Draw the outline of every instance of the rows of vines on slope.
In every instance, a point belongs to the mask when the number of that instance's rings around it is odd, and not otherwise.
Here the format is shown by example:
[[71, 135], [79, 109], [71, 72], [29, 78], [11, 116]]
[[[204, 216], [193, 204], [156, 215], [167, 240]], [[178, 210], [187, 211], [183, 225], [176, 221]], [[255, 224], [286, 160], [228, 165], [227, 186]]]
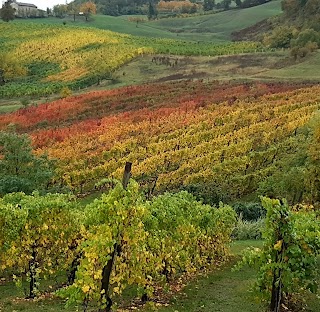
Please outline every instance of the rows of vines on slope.
[[[178, 188], [184, 185], [211, 182], [226, 189], [233, 185], [229, 191], [231, 197], [243, 195], [257, 187], [257, 182], [262, 179], [261, 170], [274, 171], [275, 162], [296, 151], [299, 145], [304, 139], [303, 134], [297, 133], [297, 129], [307, 123], [312, 114], [320, 108], [315, 88], [303, 90], [304, 98], [298, 93], [291, 93], [249, 102], [239, 101], [230, 106], [224, 103], [200, 109], [191, 109], [186, 112], [180, 109], [172, 110], [166, 115], [163, 110], [151, 112], [142, 111], [137, 122], [127, 123], [120, 118], [108, 117], [99, 121], [99, 125], [92, 123], [94, 127], [89, 131], [90, 127], [84, 129], [84, 133], [79, 133], [47, 148], [49, 156], [60, 159], [59, 172], [68, 173], [64, 175], [65, 182], [73, 189], [78, 190], [82, 188], [89, 191], [93, 186], [95, 181], [107, 175], [116, 177], [120, 175], [119, 161], [133, 161], [135, 165], [134, 174], [139, 180], [158, 175], [157, 190], [162, 191], [168, 188]], [[284, 100], [290, 96], [290, 101]], [[248, 181], [243, 184], [243, 179]]]
[[[125, 190], [119, 182], [106, 194], [83, 209], [64, 195], [54, 195], [40, 196], [36, 194], [29, 196], [20, 193], [7, 195], [0, 200], [0, 274], [13, 273], [16, 280], [24, 285], [28, 280], [30, 285], [29, 297], [34, 297], [43, 287], [41, 281], [45, 276], [52, 283], [57, 272], [69, 272], [69, 286], [59, 291], [59, 295], [68, 297], [69, 303], [96, 301], [100, 300], [104, 268], [110, 259], [110, 255], [117, 252], [116, 262], [111, 274], [108, 295], [112, 297], [122, 292], [127, 286], [132, 285], [142, 295], [152, 296], [155, 288], [163, 287], [178, 278], [209, 267], [213, 268], [219, 263], [225, 260], [228, 253], [227, 247], [235, 220], [235, 213], [232, 208], [221, 204], [219, 209], [197, 202], [193, 196], [185, 192], [162, 195], [148, 202], [140, 195], [138, 183], [132, 181]], [[68, 281], [65, 275], [64, 282]]]
[[[55, 128], [72, 124], [80, 119], [83, 120], [101, 118], [119, 113], [124, 111], [131, 112], [127, 117], [130, 121], [138, 118], [138, 115], [131, 114], [139, 109], [150, 108], [154, 109], [161, 108], [170, 108], [181, 107], [180, 109], [189, 109], [193, 106], [198, 107], [204, 107], [213, 103], [219, 103], [227, 100], [231, 103], [238, 99], [255, 98], [267, 93], [276, 93], [302, 87], [304, 85], [248, 83], [243, 85], [235, 84], [220, 84], [216, 82], [207, 83], [199, 81], [185, 81], [172, 83], [152, 84], [126, 87], [113, 90], [99, 91], [75, 96], [45, 104], [37, 107], [29, 107], [18, 111], [14, 113], [0, 116], [0, 128], [2, 129], [10, 123], [14, 123], [19, 127], [20, 131], [30, 131], [40, 126], [44, 121], [46, 128]], [[185, 108], [181, 105], [185, 103]]]
[[[59, 122], [72, 122], [78, 111], [91, 111], [96, 107], [104, 113], [103, 105], [115, 101], [114, 112], [118, 111], [123, 93], [130, 93], [123, 98], [129, 101], [133, 95], [133, 104], [144, 99], [138, 87], [105, 92], [107, 97], [103, 98], [100, 92], [55, 102], [38, 108], [2, 116], [1, 121], [3, 127], [11, 121], [15, 122], [19, 130], [31, 131], [38, 126], [49, 128], [32, 132], [35, 145], [48, 148], [51, 156], [60, 160], [57, 179], [67, 184], [75, 192], [90, 191], [97, 180], [108, 175], [119, 176], [119, 160], [135, 162], [134, 174], [143, 182], [158, 175], [157, 191], [190, 186], [210, 182], [214, 188], [220, 188], [221, 192], [228, 192], [230, 197], [242, 196], [255, 190], [259, 182], [283, 166], [282, 160], [303, 148], [304, 134], [296, 130], [306, 123], [314, 111], [319, 108], [319, 100], [317, 94], [317, 87], [301, 89], [287, 93], [282, 93], [257, 97], [255, 91], [259, 87], [255, 85], [230, 86], [231, 92], [243, 92], [248, 89], [253, 92], [251, 99], [242, 99], [240, 93], [237, 99], [227, 103], [198, 105], [200, 100], [188, 101], [190, 96], [183, 88], [174, 90], [177, 97], [172, 108], [163, 108], [156, 110], [145, 109], [118, 114], [112, 114], [108, 117], [89, 120], [73, 124], [69, 127], [56, 128]], [[207, 89], [211, 84], [197, 83], [186, 84], [196, 94]], [[213, 90], [218, 92], [217, 98], [221, 100], [228, 86], [218, 86]], [[159, 98], [155, 97], [155, 103], [161, 107], [161, 101], [166, 102], [167, 98], [160, 91]], [[156, 96], [155, 85], [141, 87], [143, 92], [151, 90]], [[268, 86], [260, 85], [268, 92]], [[167, 84], [160, 85], [170, 90]], [[179, 82], [172, 87], [181, 86]]]
[[261, 47], [258, 43], [246, 42], [234, 43], [219, 45], [207, 43], [195, 43], [176, 40], [141, 38], [97, 29], [50, 25], [22, 24], [17, 23], [9, 26], [1, 23], [0, 30], [4, 35], [4, 43], [0, 49], [0, 53], [7, 53], [12, 60], [26, 68], [26, 77], [17, 77], [0, 88], [0, 97], [43, 95], [57, 93], [62, 87], [67, 86], [73, 89], [79, 89], [98, 82], [105, 78], [110, 79], [112, 72], [135, 57], [143, 54], [160, 53], [186, 55], [219, 55], [261, 51]]

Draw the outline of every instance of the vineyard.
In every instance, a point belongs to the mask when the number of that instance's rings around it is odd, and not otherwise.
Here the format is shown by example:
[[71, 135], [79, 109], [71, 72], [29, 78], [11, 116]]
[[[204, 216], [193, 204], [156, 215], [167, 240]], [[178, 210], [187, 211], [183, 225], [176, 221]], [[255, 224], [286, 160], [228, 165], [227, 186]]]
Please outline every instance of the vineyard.
[[147, 184], [157, 178], [156, 193], [161, 193], [167, 190], [188, 189], [193, 186], [210, 184], [212, 195], [216, 194], [220, 199], [232, 200], [243, 197], [256, 191], [260, 182], [279, 171], [289, 159], [302, 149], [306, 149], [306, 134], [300, 130], [320, 107], [319, 86], [310, 87], [276, 84], [248, 84], [244, 85], [232, 84], [222, 85], [197, 81], [169, 84], [153, 84], [91, 93], [54, 102], [38, 107], [23, 109], [11, 114], [0, 116], [0, 129], [4, 129], [10, 124], [14, 124], [19, 132], [26, 132], [30, 134], [35, 148], [39, 154], [46, 152], [51, 158], [58, 159], [56, 182], [66, 185], [74, 193], [89, 193], [95, 190], [95, 184], [104, 177], [121, 178], [122, 163], [129, 161], [133, 163], [133, 174], [137, 181]]
[[[47, 96], [47, 102], [40, 105], [28, 103], [15, 112], [0, 114], [0, 289], [0, 311], [63, 311], [54, 307], [47, 310], [41, 307], [58, 304], [67, 311], [102, 312], [156, 309], [158, 302], [165, 311], [181, 311], [185, 308], [166, 310], [167, 302], [190, 282], [233, 267], [233, 273], [251, 265], [257, 278], [249, 301], [260, 297], [259, 304], [269, 307], [272, 312], [319, 311], [318, 301], [315, 310], [306, 310], [308, 297], [317, 295], [320, 242], [320, 113], [320, 85], [309, 82], [222, 81], [206, 79], [175, 79], [169, 82], [160, 79], [144, 84], [104, 90], [100, 83], [114, 80], [114, 73], [126, 64], [138, 57], [150, 60], [154, 67], [176, 69], [180, 60], [176, 55], [185, 56], [185, 62], [190, 62], [188, 56], [211, 56], [247, 53], [264, 52], [263, 46], [254, 42], [241, 42], [218, 44], [136, 36], [93, 28], [25, 22], [0, 23], [0, 97], [9, 102], [9, 98], [26, 99]], [[239, 224], [258, 231], [259, 243], [236, 258], [229, 252], [233, 240], [238, 239]], [[224, 311], [218, 299], [213, 310], [201, 303], [196, 308], [185, 311]], [[70, 93], [98, 83], [100, 91]], [[211, 66], [230, 66], [226, 57], [216, 62], [207, 62]], [[243, 212], [252, 213], [254, 218], [246, 220]], [[14, 286], [19, 290], [13, 295], [7, 290]], [[50, 101], [48, 97], [58, 93], [60, 97]]]
[[[99, 302], [101, 295], [104, 297], [101, 303], [105, 306], [126, 288], [133, 285], [140, 296], [151, 299], [155, 290], [170, 286], [170, 282], [177, 278], [182, 278], [197, 271], [216, 267], [228, 257], [227, 246], [235, 219], [235, 213], [231, 207], [220, 205], [219, 210], [197, 202], [190, 194], [183, 192], [174, 195], [166, 194], [147, 202], [143, 199], [139, 191], [139, 184], [132, 182], [125, 188], [119, 183], [106, 195], [83, 208], [79, 207], [75, 200], [65, 195], [29, 196], [20, 193], [4, 196], [0, 202], [1, 239], [0, 244], [0, 276], [11, 271], [18, 286], [29, 284], [27, 298], [34, 298], [40, 294], [41, 285], [45, 279], [53, 279], [62, 271], [66, 272], [65, 279], [68, 285], [57, 292], [59, 296], [68, 298], [68, 304]], [[117, 265], [113, 268], [113, 260], [117, 256]]]
[[[275, 294], [283, 291], [287, 294], [317, 289], [313, 283], [317, 256], [320, 244], [318, 240], [319, 224], [316, 209], [319, 196], [318, 183], [318, 113], [320, 105], [320, 90], [318, 85], [271, 83], [225, 83], [196, 81], [150, 84], [96, 92], [70, 97], [35, 107], [28, 107], [0, 117], [0, 130], [15, 128], [17, 132], [30, 135], [35, 153], [39, 155], [46, 154], [57, 165], [51, 186], [62, 187], [75, 195], [7, 194], [0, 201], [0, 276], [13, 276], [16, 284], [25, 290], [25, 296], [32, 299], [51, 289], [69, 305], [80, 304], [84, 308], [102, 306], [104, 312], [120, 303], [122, 294], [129, 290], [144, 303], [154, 297], [196, 274], [214, 270], [229, 258], [228, 246], [236, 219], [235, 210], [222, 202], [230, 202], [261, 193], [287, 197], [292, 202], [308, 201], [314, 204], [291, 211], [286, 203], [263, 200], [269, 222], [275, 226], [274, 230], [269, 226], [264, 249], [251, 251], [243, 259], [242, 263], [256, 263], [261, 270], [257, 287], [263, 287], [264, 300], [270, 300], [278, 304], [280, 299]], [[91, 203], [84, 205], [75, 198], [97, 192], [105, 193]], [[276, 178], [279, 172], [288, 179], [286, 188], [277, 187]], [[133, 166], [129, 176], [122, 175], [125, 162]], [[280, 290], [272, 278], [272, 273], [282, 280]], [[285, 294], [281, 302], [290, 302], [290, 296]], [[276, 226], [285, 222], [289, 223], [286, 228]], [[294, 249], [296, 239], [300, 252]], [[128, 181], [131, 174], [136, 181]], [[267, 265], [272, 258], [275, 265]], [[287, 284], [292, 277], [296, 282]], [[301, 184], [305, 192], [300, 192]]]
[[0, 86], [0, 97], [39, 96], [48, 95], [60, 92], [63, 87], [77, 90], [99, 82], [103, 79], [111, 79], [114, 71], [137, 56], [146, 54], [161, 53], [179, 55], [220, 55], [260, 51], [264, 50], [258, 43], [229, 43], [217, 45], [208, 43], [202, 43], [165, 39], [159, 39], [138, 37], [90, 28], [48, 25], [44, 25], [32, 23], [26, 24], [17, 24], [7, 25], [0, 22], [1, 40], [0, 53], [8, 58], [7, 73], [7, 82], [4, 86]]

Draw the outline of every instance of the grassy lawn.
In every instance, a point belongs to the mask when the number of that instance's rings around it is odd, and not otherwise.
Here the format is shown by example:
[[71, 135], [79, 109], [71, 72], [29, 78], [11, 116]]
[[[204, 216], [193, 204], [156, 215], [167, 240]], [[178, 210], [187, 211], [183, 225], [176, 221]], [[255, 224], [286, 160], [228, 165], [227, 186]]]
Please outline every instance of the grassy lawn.
[[115, 77], [117, 77], [119, 85], [139, 84], [148, 82], [165, 81], [180, 79], [187, 79], [230, 80], [255, 80], [258, 74], [274, 69], [280, 63], [287, 58], [287, 52], [272, 52], [268, 53], [259, 53], [224, 56], [212, 57], [193, 57], [173, 56], [169, 57], [172, 61], [177, 60], [177, 65], [172, 67], [152, 62], [152, 56], [146, 56], [137, 58], [123, 67], [115, 73]]
[[265, 78], [279, 79], [302, 80], [300, 79], [308, 80], [306, 79], [313, 80], [320, 80], [320, 52], [319, 50], [309, 55], [304, 59], [296, 61], [289, 65], [279, 69], [272, 69], [260, 74], [256, 77]]

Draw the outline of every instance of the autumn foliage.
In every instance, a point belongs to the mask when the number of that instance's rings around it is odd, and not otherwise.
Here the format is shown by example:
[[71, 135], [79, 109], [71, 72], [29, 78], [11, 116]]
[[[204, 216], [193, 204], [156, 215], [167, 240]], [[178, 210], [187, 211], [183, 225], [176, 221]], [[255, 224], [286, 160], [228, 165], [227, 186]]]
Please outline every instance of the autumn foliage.
[[57, 181], [66, 185], [75, 192], [89, 192], [93, 190], [96, 182], [104, 177], [120, 177], [123, 162], [133, 161], [133, 174], [140, 181], [144, 183], [154, 176], [158, 177], [156, 191], [160, 192], [198, 184], [205, 184], [210, 182], [217, 192], [226, 194], [231, 198], [240, 197], [254, 191], [261, 180], [278, 169], [273, 161], [283, 159], [289, 153], [294, 153], [299, 146], [300, 136], [291, 137], [295, 130], [304, 125], [318, 108], [317, 95], [318, 87], [306, 87], [299, 90], [297, 85], [268, 84], [256, 83], [239, 85], [196, 82], [192, 81], [127, 87], [115, 90], [96, 92], [60, 100], [33, 108], [23, 109], [11, 114], [2, 115], [0, 119], [0, 128], [4, 129], [10, 123], [14, 123], [19, 131], [28, 132], [38, 153], [47, 152], [49, 156], [58, 160]]
[[92, 14], [96, 14], [96, 4], [94, 2], [90, 1], [83, 3], [80, 7], [80, 11], [81, 13], [82, 11], [86, 18], [87, 21], [88, 19], [88, 17]]

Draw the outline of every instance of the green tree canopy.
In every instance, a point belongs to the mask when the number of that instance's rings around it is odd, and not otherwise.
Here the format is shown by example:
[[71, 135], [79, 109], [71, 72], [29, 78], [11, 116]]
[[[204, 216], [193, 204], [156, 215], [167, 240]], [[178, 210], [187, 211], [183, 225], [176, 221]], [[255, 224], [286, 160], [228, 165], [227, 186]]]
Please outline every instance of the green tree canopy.
[[68, 10], [68, 6], [64, 4], [58, 4], [53, 7], [53, 14], [57, 17], [61, 18], [65, 17], [66, 13], [67, 15]]
[[11, 5], [11, 1], [6, 1], [3, 5], [3, 6], [0, 10], [0, 17], [3, 21], [8, 22], [14, 19], [15, 17], [15, 10]]
[[33, 155], [30, 138], [26, 135], [20, 135], [13, 132], [6, 132], [0, 131], [0, 195], [13, 192], [26, 192], [24, 193], [29, 194], [36, 190], [44, 190], [53, 176], [53, 162], [48, 160], [46, 156], [39, 156]]

